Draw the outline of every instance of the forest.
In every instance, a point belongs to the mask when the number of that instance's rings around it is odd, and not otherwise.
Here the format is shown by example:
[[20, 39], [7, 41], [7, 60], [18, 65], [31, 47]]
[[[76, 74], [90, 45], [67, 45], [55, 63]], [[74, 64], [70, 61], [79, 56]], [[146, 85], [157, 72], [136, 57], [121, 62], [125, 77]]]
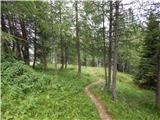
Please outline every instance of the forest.
[[1, 3], [1, 83], [1, 119], [6, 120], [160, 120], [160, 0], [50, 0], [8, 1], [2, 0]]

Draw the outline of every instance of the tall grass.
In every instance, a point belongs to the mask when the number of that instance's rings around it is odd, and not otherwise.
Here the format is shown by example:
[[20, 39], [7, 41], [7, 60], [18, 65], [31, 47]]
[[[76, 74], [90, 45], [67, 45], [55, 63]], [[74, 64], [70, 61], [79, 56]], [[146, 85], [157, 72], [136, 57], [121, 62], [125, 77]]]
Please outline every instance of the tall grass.
[[146, 90], [138, 88], [133, 82], [133, 79], [131, 75], [126, 74], [122, 73], [118, 73], [117, 86], [116, 93], [117, 91], [117, 98], [116, 102], [114, 102], [112, 101], [111, 92], [109, 91], [105, 91], [102, 89], [104, 86], [104, 82], [101, 83], [101, 84], [93, 86], [92, 90], [95, 94], [101, 98], [101, 99], [106, 105], [110, 114], [112, 115], [115, 120], [160, 120], [160, 111], [156, 110], [155, 107], [155, 96], [153, 91]]
[[91, 82], [92, 78], [89, 74], [82, 74], [80, 78], [77, 78], [77, 74], [75, 69], [71, 69], [60, 71], [55, 74], [54, 69], [48, 69], [45, 73], [40, 70], [34, 71], [28, 66], [24, 65], [24, 63], [15, 61], [6, 60], [2, 62], [2, 119], [7, 120], [11, 119], [18, 120], [27, 120], [31, 119], [36, 120], [72, 120], [70, 119], [79, 120], [99, 120], [99, 116], [95, 107], [86, 94], [85, 96], [84, 89], [85, 85]]
[[[81, 76], [78, 79], [77, 74], [77, 67], [72, 65], [67, 66], [70, 68], [60, 71], [58, 69], [57, 73], [54, 69], [54, 65], [48, 63], [48, 69], [45, 71], [41, 70], [38, 66], [36, 71], [31, 68], [23, 63], [10, 58], [6, 58], [2, 60], [2, 80], [1, 84], [2, 88], [2, 119], [8, 120], [12, 119], [17, 120], [53, 120], [100, 120], [99, 116], [94, 104], [90, 100], [84, 92], [84, 87], [91, 82], [100, 78], [104, 78], [104, 72], [103, 68], [89, 67], [83, 67]], [[118, 74], [117, 91], [117, 101], [112, 103], [111, 97], [111, 93], [103, 90], [104, 82], [99, 85], [93, 86], [92, 90], [93, 90], [96, 95], [100, 97], [107, 106], [110, 114], [117, 120], [159, 120], [160, 114], [154, 107], [154, 94], [152, 91], [144, 90], [139, 89], [133, 82], [132, 76], [121, 73]]]

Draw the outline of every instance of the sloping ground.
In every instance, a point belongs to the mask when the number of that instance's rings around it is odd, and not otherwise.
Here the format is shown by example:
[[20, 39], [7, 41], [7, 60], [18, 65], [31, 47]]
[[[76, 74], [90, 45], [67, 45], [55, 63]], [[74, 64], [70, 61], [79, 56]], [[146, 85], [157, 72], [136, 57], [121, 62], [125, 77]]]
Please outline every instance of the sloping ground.
[[96, 96], [95, 96], [91, 90], [92, 85], [97, 84], [102, 81], [99, 80], [94, 82], [93, 82], [85, 87], [85, 91], [87, 95], [91, 98], [91, 101], [95, 104], [100, 116], [101, 120], [112, 120], [110, 115], [108, 114], [107, 110], [106, 105], [104, 105], [100, 99]]
[[38, 120], [100, 120], [96, 107], [94, 105], [86, 95], [84, 92], [84, 87], [94, 78], [87, 74], [82, 74], [81, 78], [77, 80], [76, 74], [77, 76], [75, 69], [71, 69], [65, 70], [60, 72], [56, 75], [53, 69], [48, 70], [44, 75], [41, 71], [37, 72], [33, 70], [29, 67], [20, 62], [14, 60], [10, 60], [4, 59], [6, 60], [2, 60], [2, 119], [7, 120], [11, 119], [16, 120], [31, 120], [29, 119]]
[[[93, 68], [89, 67], [87, 68], [83, 67], [82, 71], [82, 75], [80, 79], [77, 79], [77, 73], [75, 68], [71, 67], [67, 70], [62, 71], [57, 74], [52, 69], [48, 69], [45, 74], [40, 71], [38, 72], [33, 70], [29, 67], [20, 62], [10, 59], [2, 59], [2, 76], [1, 74], [2, 81], [1, 85], [2, 91], [2, 119], [7, 120], [11, 119], [16, 120], [26, 120], [30, 119], [37, 120], [100, 120], [98, 112], [95, 106], [84, 92], [84, 89], [87, 84], [104, 76], [103, 68]], [[109, 113], [114, 119], [119, 120], [159, 120], [160, 116], [160, 112], [154, 109], [154, 96], [153, 92], [145, 90], [141, 90], [133, 84], [131, 76], [124, 74], [119, 74], [118, 78], [117, 91], [118, 99], [116, 103], [112, 102], [110, 92], [103, 91], [103, 81], [101, 84], [93, 86], [92, 90], [96, 96], [97, 96], [107, 105], [107, 109]], [[52, 68], [53, 64], [49, 67]]]
[[112, 116], [114, 120], [160, 120], [160, 111], [156, 110], [154, 107], [154, 98], [155, 100], [154, 92], [152, 91], [147, 90], [143, 90], [137, 87], [133, 82], [133, 78], [129, 75], [121, 73], [118, 74], [117, 91], [117, 97], [118, 97], [116, 102], [113, 102], [111, 98], [111, 93], [109, 92], [107, 92], [102, 89], [104, 84], [104, 81], [100, 83], [97, 85], [92, 86], [92, 89], [91, 89], [96, 96], [100, 97], [101, 100], [107, 105], [108, 111]]

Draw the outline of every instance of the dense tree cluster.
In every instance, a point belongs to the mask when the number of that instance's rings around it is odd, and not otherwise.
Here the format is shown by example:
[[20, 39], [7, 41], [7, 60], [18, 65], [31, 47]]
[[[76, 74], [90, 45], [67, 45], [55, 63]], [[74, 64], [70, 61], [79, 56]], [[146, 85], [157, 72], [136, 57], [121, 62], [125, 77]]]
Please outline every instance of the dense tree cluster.
[[142, 84], [145, 88], [146, 86], [152, 88], [154, 88], [154, 90], [157, 86], [157, 92], [156, 90], [157, 98], [157, 103], [160, 107], [160, 98], [157, 96], [160, 96], [160, 73], [160, 53], [160, 23], [157, 18], [153, 13], [150, 13], [148, 20], [149, 21], [147, 25], [146, 34], [144, 41], [144, 45], [142, 55], [140, 62], [138, 76], [137, 74], [137, 79], [138, 79], [141, 86]]

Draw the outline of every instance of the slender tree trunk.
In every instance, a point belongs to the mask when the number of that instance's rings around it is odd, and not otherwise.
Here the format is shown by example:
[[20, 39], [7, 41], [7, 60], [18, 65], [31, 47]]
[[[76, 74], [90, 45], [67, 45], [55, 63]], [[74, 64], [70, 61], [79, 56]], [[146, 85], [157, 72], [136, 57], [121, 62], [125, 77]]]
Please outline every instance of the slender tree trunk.
[[112, 85], [112, 99], [115, 100], [116, 98], [116, 85], [117, 71], [117, 55], [118, 41], [118, 24], [119, 20], [118, 22], [119, 10], [119, 1], [116, 1], [115, 4], [115, 21], [114, 30], [115, 34], [114, 45], [113, 43], [114, 47], [113, 45], [114, 50], [113, 55], [113, 70]]
[[84, 64], [82, 65], [87, 66], [87, 59], [85, 54], [84, 59]]
[[160, 108], [160, 54], [158, 57], [158, 73], [157, 77], [158, 75], [157, 80], [157, 84], [156, 97], [156, 106], [159, 110]]
[[[13, 24], [13, 23], [9, 15], [10, 14], [7, 15], [8, 23], [11, 36], [12, 35], [14, 35]], [[15, 52], [15, 41], [12, 41], [12, 52]]]
[[56, 52], [56, 48], [54, 48], [54, 51], [55, 55], [54, 53], [55, 57], [55, 69], [57, 72], [57, 57]]
[[[4, 52], [5, 53], [9, 53], [9, 48], [8, 47], [9, 43], [5, 40], [2, 40], [2, 49], [3, 47], [2, 51], [3, 49], [2, 54]], [[2, 31], [7, 33], [7, 30], [5, 21], [5, 17], [3, 13], [2, 13], [1, 17], [1, 21]]]
[[2, 31], [7, 32], [7, 29], [5, 23], [5, 16], [2, 12], [1, 19]]
[[112, 13], [113, 9], [112, 5], [112, 1], [110, 1], [110, 11], [109, 24], [109, 45], [108, 58], [108, 82], [106, 86], [107, 86], [109, 90], [111, 83], [111, 73], [112, 59], [112, 24], [113, 18]]
[[65, 56], [65, 69], [67, 69], [67, 56]]
[[80, 75], [81, 71], [81, 65], [80, 52], [80, 46], [79, 35], [79, 31], [78, 18], [78, 1], [75, 1], [75, 5], [76, 17], [76, 44], [77, 52], [78, 66], [78, 75]]
[[62, 34], [62, 15], [61, 8], [59, 9], [60, 15], [60, 33], [61, 47], [61, 69], [64, 69], [64, 42]]
[[95, 56], [93, 54], [92, 59], [92, 67], [95, 67], [96, 65], [95, 60]]
[[[52, 36], [54, 40], [53, 39], [52, 44], [53, 50], [52, 48], [53, 51], [52, 52], [54, 53], [54, 57], [55, 67], [56, 72], [57, 70], [57, 58], [56, 51], [56, 47], [55, 43], [56, 45], [56, 40], [55, 39], [57, 38], [54, 38], [54, 35]], [[53, 5], [52, 7], [53, 3], [52, 0], [50, 0], [50, 4], [51, 12], [52, 16], [51, 14], [51, 24], [54, 24], [53, 21]], [[53, 25], [52, 26], [52, 32], [53, 30]]]
[[37, 30], [35, 25], [35, 37], [33, 42], [34, 44], [34, 53], [33, 66], [32, 66], [34, 70], [36, 61], [37, 53], [36, 55], [37, 51], [37, 47], [36, 43], [37, 45], [37, 40], [36, 35], [37, 37]]
[[56, 73], [57, 71], [57, 58], [56, 45], [56, 37], [53, 42], [53, 47], [54, 57], [55, 67]]
[[[15, 43], [16, 51], [16, 57], [18, 60], [22, 60], [21, 47], [20, 42], [17, 38]], [[16, 28], [17, 24], [16, 17], [14, 17], [13, 20], [13, 29], [15, 36], [18, 36], [19, 37], [17, 33], [17, 29]]]
[[106, 85], [108, 81], [107, 76], [107, 67], [106, 54], [106, 47], [105, 34], [105, 24], [104, 26], [105, 19], [105, 15], [104, 11], [105, 13], [104, 8], [104, 0], [103, 3], [103, 43], [104, 41], [103, 45], [104, 43], [103, 48], [103, 56], [104, 64], [103, 62], [104, 66], [105, 76]]
[[67, 69], [68, 56], [68, 50], [67, 45], [67, 41], [65, 39], [65, 69]]
[[22, 60], [21, 48], [19, 43], [17, 39], [16, 44], [16, 57], [19, 59], [17, 60]]
[[25, 22], [22, 20], [21, 19], [20, 26], [21, 24], [22, 34], [23, 38], [26, 40], [24, 44], [24, 59], [25, 63], [29, 65], [29, 61], [30, 63], [29, 58], [29, 44], [27, 38], [27, 33], [25, 25]]
[[47, 68], [47, 63], [46, 54], [46, 50], [44, 40], [42, 40], [42, 56], [43, 68], [44, 72]]

